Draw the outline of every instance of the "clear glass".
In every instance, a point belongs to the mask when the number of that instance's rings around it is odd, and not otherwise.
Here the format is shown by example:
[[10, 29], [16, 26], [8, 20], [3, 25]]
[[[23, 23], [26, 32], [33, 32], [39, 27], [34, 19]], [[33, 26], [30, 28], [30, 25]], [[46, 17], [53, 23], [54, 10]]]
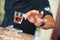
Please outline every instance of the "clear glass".
[[23, 19], [23, 13], [16, 11], [15, 10], [14, 17], [14, 22], [20, 24], [22, 23]]

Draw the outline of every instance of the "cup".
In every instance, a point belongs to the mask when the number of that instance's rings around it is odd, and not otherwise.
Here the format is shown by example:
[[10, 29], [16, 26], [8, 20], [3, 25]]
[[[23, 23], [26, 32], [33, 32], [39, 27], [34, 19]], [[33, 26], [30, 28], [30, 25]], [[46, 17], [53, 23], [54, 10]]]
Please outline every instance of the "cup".
[[14, 22], [20, 24], [22, 23], [23, 19], [23, 13], [16, 11], [15, 10], [14, 17]]

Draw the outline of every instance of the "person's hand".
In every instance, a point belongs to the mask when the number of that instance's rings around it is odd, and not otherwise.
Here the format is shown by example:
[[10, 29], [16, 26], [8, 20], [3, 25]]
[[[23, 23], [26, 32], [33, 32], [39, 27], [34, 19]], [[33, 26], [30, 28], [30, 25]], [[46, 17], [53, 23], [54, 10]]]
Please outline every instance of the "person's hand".
[[36, 20], [34, 23], [35, 26], [39, 27], [43, 24], [41, 23], [46, 23], [47, 20], [46, 19], [42, 19], [42, 18], [44, 14], [42, 10], [38, 15], [35, 16]]
[[[33, 23], [35, 26], [44, 28], [45, 29], [53, 28], [55, 25], [54, 21], [52, 16], [48, 15], [46, 15], [42, 20], [41, 18], [43, 17], [43, 13], [42, 12], [38, 13], [40, 12], [36, 10], [32, 10], [26, 13], [26, 18], [27, 18], [29, 22]], [[43, 23], [41, 22], [45, 22], [45, 25], [41, 26], [39, 26]]]
[[42, 26], [42, 28], [47, 29], [54, 28], [55, 27], [55, 23], [52, 16], [51, 15], [47, 15], [43, 18], [46, 19], [47, 19], [47, 20], [44, 26]]
[[[47, 15], [42, 19], [37, 19], [37, 22], [34, 24], [38, 27], [42, 27], [44, 29], [48, 29], [56, 27], [55, 26], [55, 22], [52, 16], [51, 15]], [[46, 23], [42, 26], [41, 26], [43, 22], [44, 23]], [[40, 26], [39, 24], [40, 22]]]
[[39, 12], [38, 10], [32, 10], [30, 11], [25, 14], [27, 16], [25, 16], [27, 20], [28, 18], [28, 21], [32, 23], [36, 22], [36, 17], [35, 16], [40, 13]]
[[38, 10], [32, 10], [30, 11], [25, 14], [27, 19], [28, 19], [28, 21], [32, 23], [36, 26], [39, 26], [43, 23], [41, 22], [46, 22], [44, 21], [45, 19], [42, 20], [41, 18], [43, 17], [43, 11], [40, 12], [40, 14]]

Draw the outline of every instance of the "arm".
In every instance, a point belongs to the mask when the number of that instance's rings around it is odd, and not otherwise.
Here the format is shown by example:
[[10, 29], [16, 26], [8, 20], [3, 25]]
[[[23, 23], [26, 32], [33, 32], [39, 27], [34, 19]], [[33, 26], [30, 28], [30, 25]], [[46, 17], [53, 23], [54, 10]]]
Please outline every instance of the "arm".
[[53, 17], [51, 15], [47, 15], [43, 18], [48, 20], [46, 21], [48, 22], [44, 23], [46, 24], [41, 27], [45, 29], [54, 28], [55, 27], [55, 23]]
[[53, 17], [50, 6], [48, 0], [43, 0], [43, 6], [44, 4], [43, 9], [44, 12], [43, 19], [47, 19], [47, 23], [46, 21], [45, 25], [44, 25], [41, 27], [45, 29], [54, 28], [55, 27], [55, 23]]

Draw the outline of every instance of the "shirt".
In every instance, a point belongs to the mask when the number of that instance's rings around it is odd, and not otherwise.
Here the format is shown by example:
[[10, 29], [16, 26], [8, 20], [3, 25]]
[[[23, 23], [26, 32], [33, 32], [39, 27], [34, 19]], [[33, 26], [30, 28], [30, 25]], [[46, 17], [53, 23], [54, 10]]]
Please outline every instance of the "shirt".
[[5, 7], [4, 5], [5, 12], [4, 19], [1, 25], [3, 27], [5, 27], [9, 25], [14, 25], [14, 27], [18, 29], [22, 29], [23, 31], [24, 32], [29, 34], [33, 34], [34, 35], [36, 28], [36, 26], [28, 21], [29, 20], [25, 20], [21, 23], [23, 24], [18, 24], [13, 22], [14, 14], [15, 11], [17, 11], [25, 13], [31, 10], [32, 10], [36, 9], [34, 10], [44, 11], [44, 13], [43, 17], [46, 15], [52, 15], [50, 7], [48, 0], [5, 0]]

